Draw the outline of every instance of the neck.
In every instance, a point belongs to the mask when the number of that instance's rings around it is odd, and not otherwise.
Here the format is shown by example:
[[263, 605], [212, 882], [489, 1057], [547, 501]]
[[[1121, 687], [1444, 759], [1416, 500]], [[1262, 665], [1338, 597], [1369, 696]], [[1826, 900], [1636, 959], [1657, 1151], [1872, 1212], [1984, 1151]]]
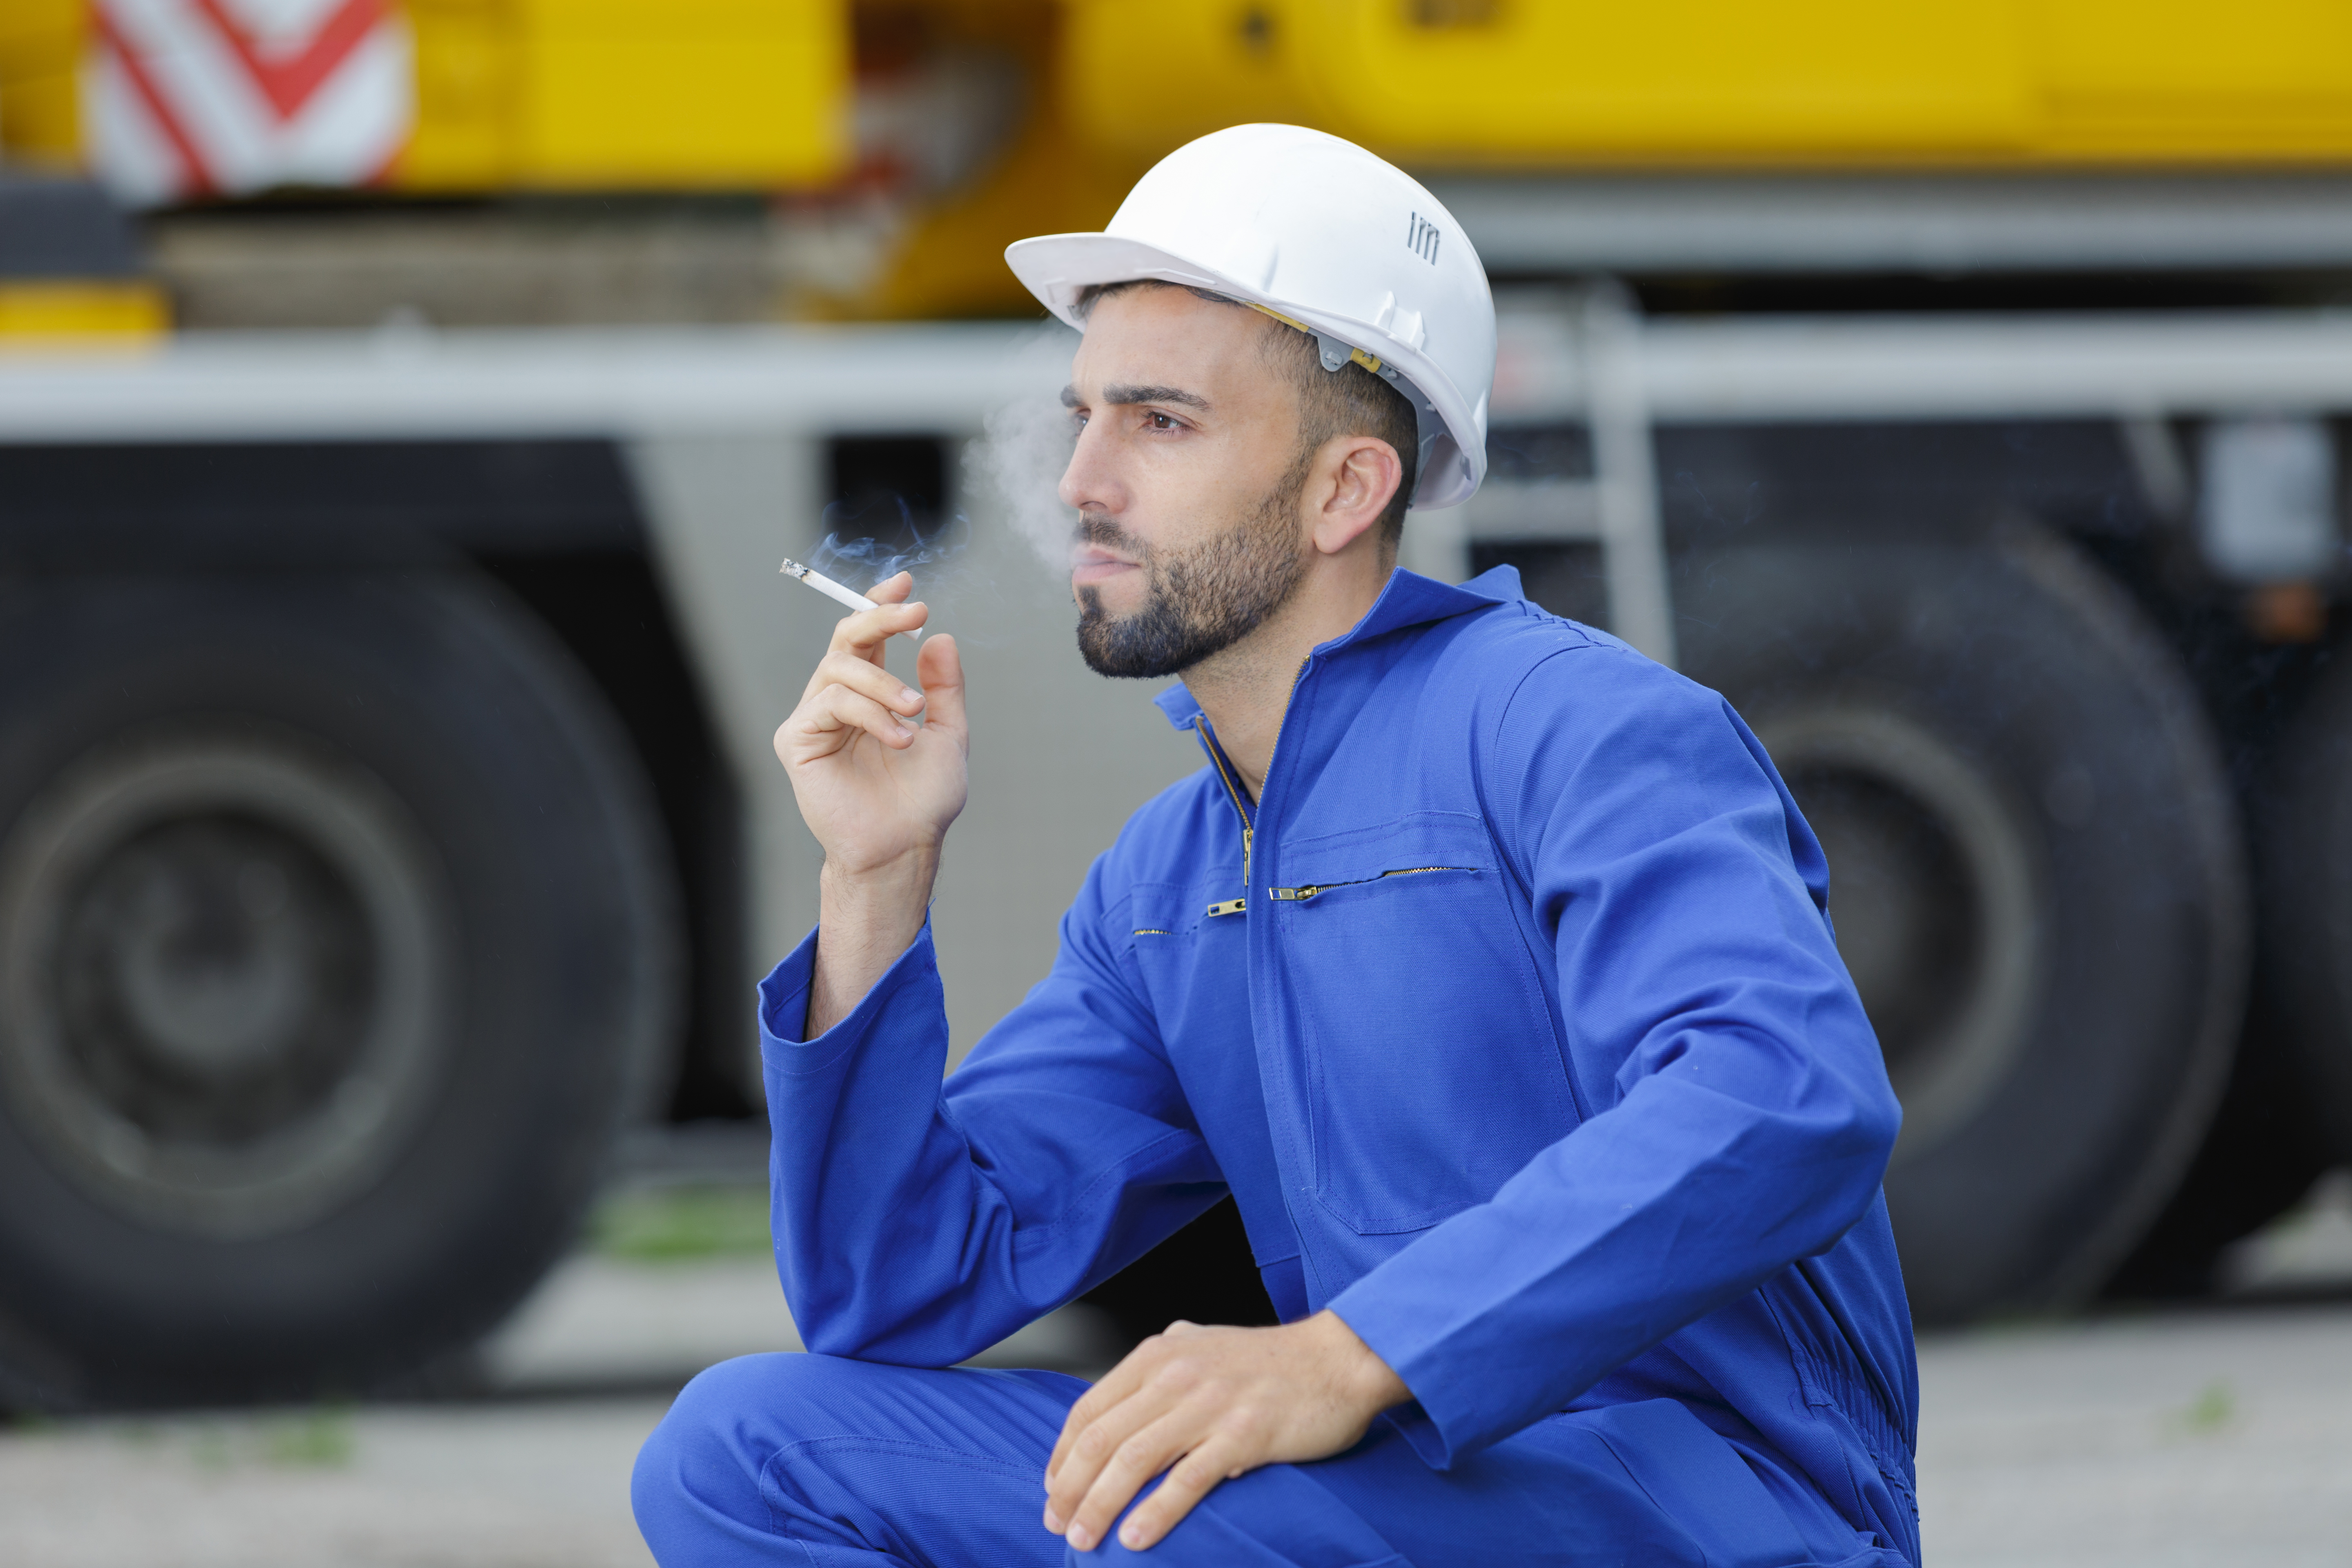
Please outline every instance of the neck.
[[1213, 725], [1219, 743], [1255, 801], [1261, 794], [1285, 714], [1299, 672], [1314, 647], [1346, 634], [1363, 619], [1387, 583], [1393, 562], [1358, 563], [1321, 557], [1283, 606], [1244, 638], [1181, 673], [1184, 683]]

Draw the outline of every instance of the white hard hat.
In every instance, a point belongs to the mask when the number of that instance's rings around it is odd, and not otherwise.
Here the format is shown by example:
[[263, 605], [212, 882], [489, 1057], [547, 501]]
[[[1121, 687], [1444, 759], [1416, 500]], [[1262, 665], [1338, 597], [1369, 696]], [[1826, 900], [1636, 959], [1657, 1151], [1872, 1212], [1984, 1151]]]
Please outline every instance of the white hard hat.
[[1169, 153], [1133, 187], [1104, 232], [1034, 237], [1009, 246], [1005, 258], [1015, 275], [1057, 318], [1083, 329], [1076, 306], [1087, 287], [1149, 279], [1205, 289], [1256, 307], [1318, 338], [1325, 369], [1337, 371], [1352, 358], [1399, 387], [1420, 416], [1421, 449], [1413, 506], [1436, 509], [1459, 504], [1475, 493], [1486, 470], [1485, 436], [1497, 341], [1492, 299], [1483, 267], [1460, 226], [1423, 186], [1373, 154], [1334, 136], [1296, 126], [1252, 123], [1212, 133]]

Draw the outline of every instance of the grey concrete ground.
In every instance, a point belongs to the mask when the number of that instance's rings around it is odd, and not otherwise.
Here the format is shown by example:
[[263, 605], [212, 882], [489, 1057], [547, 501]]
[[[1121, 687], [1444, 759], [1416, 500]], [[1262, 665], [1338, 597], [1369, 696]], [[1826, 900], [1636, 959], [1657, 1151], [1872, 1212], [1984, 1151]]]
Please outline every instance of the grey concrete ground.
[[[586, 1254], [565, 1265], [484, 1352], [495, 1394], [483, 1402], [78, 1422], [0, 1435], [0, 1568], [642, 1568], [650, 1562], [630, 1518], [626, 1488], [635, 1451], [668, 1405], [668, 1389], [701, 1367], [731, 1355], [800, 1349], [767, 1260], [727, 1258], [679, 1264], [636, 1265]], [[1081, 1309], [1045, 1320], [979, 1359], [983, 1364], [1045, 1365], [1095, 1372], [1111, 1354], [1106, 1331]]]
[[[796, 1344], [766, 1260], [730, 1255], [672, 1263], [633, 1262], [608, 1247], [569, 1263], [484, 1353], [496, 1394], [476, 1403], [80, 1422], [0, 1434], [0, 1566], [24, 1568], [642, 1568], [649, 1561], [629, 1519], [625, 1485], [635, 1448], [667, 1406], [665, 1386], [722, 1356]], [[1923, 1342], [1922, 1503], [1927, 1554], [1938, 1568], [2352, 1568], [2352, 1299], [2303, 1307], [2246, 1305], [1938, 1336]], [[2337, 1288], [2352, 1281], [2352, 1187], [2339, 1180], [2302, 1214], [2231, 1261], [2240, 1290]], [[1066, 1314], [1037, 1326], [989, 1359], [1085, 1368], [1105, 1353], [1099, 1326]]]
[[614, 1400], [367, 1410], [354, 1415], [303, 1413], [146, 1422], [104, 1422], [0, 1438], [0, 1561], [18, 1568], [635, 1568], [651, 1563], [629, 1518], [626, 1488], [634, 1449], [659, 1418], [667, 1400], [645, 1396]]
[[2352, 1563], [2352, 1306], [2302, 1310], [2252, 1310], [1988, 1333], [1937, 1341], [1922, 1345], [1921, 1502], [1925, 1546], [1937, 1568], [2335, 1568]]

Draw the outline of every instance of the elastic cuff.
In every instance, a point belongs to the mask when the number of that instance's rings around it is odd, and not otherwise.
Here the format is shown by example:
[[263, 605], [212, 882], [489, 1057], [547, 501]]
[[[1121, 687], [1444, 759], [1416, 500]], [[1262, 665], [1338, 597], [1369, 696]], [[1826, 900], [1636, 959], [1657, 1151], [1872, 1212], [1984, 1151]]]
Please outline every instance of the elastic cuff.
[[[1364, 1289], [1365, 1281], [1360, 1280], [1326, 1305], [1412, 1388], [1415, 1374], [1407, 1371], [1412, 1345], [1408, 1336], [1396, 1332], [1381, 1310], [1378, 1296]], [[1451, 1466], [1454, 1448], [1416, 1393], [1414, 1400], [1384, 1412], [1380, 1418], [1391, 1426], [1430, 1468], [1443, 1471]]]
[[814, 927], [802, 942], [760, 982], [758, 1016], [763, 1044], [802, 1045], [806, 1018], [806, 1000], [811, 988], [818, 931]]
[[1433, 1470], [1444, 1471], [1450, 1468], [1452, 1458], [1450, 1446], [1417, 1400], [1383, 1412], [1380, 1418], [1394, 1429], [1424, 1464]]
[[762, 1056], [772, 1069], [795, 1076], [820, 1071], [872, 1029], [877, 1016], [905, 984], [935, 976], [936, 966], [929, 913], [912, 942], [848, 1014], [814, 1040], [803, 1039], [818, 939], [815, 929], [759, 984]]

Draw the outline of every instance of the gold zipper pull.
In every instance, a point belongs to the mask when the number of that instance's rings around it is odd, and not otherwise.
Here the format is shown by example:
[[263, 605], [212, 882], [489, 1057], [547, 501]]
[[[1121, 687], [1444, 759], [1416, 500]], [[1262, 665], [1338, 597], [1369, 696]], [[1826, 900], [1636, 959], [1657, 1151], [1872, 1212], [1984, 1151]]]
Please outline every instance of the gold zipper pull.
[[1211, 917], [1215, 917], [1244, 912], [1246, 907], [1246, 899], [1237, 899], [1232, 900], [1213, 902], [1207, 907], [1207, 914]]
[[1303, 901], [1313, 899], [1322, 891], [1337, 887], [1363, 885], [1372, 880], [1438, 871], [1451, 871], [1465, 869], [1462, 868], [1434, 866], [1393, 869], [1380, 873], [1376, 876], [1337, 884], [1311, 885], [1296, 888], [1270, 888], [1267, 893], [1276, 901]]

